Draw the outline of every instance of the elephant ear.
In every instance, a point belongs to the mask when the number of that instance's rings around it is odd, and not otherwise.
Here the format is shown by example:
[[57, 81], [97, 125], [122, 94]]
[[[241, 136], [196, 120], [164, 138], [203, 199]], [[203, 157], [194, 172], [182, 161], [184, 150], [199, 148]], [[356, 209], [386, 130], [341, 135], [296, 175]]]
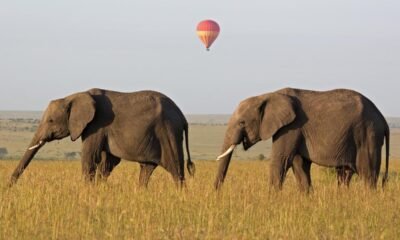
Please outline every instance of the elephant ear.
[[278, 93], [273, 93], [267, 97], [267, 98], [260, 107], [261, 117], [260, 135], [261, 139], [266, 140], [270, 138], [281, 128], [293, 122], [296, 117], [296, 115], [293, 104], [291, 98], [285, 95]]
[[87, 93], [78, 93], [70, 97], [70, 112], [69, 116], [68, 127], [70, 134], [71, 140], [74, 141], [80, 137], [83, 131], [86, 127], [88, 123], [89, 123], [93, 120], [95, 113], [95, 102], [93, 98]]

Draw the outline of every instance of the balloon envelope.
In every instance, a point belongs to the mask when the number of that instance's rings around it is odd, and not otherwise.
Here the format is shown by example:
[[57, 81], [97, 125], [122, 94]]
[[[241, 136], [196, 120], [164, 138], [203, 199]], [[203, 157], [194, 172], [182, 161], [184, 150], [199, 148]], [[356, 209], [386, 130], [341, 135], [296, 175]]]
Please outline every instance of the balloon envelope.
[[209, 48], [218, 36], [220, 31], [220, 27], [219, 26], [215, 21], [211, 20], [203, 20], [205, 21], [201, 21], [197, 26], [197, 34], [200, 39], [208, 50], [209, 50]]

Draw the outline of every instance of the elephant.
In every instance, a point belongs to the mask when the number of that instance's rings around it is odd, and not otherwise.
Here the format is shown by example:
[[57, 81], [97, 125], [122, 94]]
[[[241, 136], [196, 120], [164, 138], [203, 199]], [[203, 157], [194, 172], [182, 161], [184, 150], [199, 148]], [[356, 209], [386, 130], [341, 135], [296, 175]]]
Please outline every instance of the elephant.
[[121, 159], [140, 162], [139, 186], [147, 187], [151, 175], [156, 167], [160, 165], [170, 173], [177, 184], [181, 186], [184, 184], [184, 166], [183, 133], [185, 138], [187, 157], [187, 167], [189, 174], [193, 176], [195, 170], [195, 166], [190, 157], [188, 133], [188, 122], [178, 106], [169, 98], [161, 93], [153, 91], [142, 91], [126, 93], [94, 88], [84, 92], [80, 92], [50, 102], [34, 135], [28, 148], [11, 176], [10, 185], [14, 184], [23, 172], [40, 148], [44, 146], [46, 142], [62, 139], [69, 136], [72, 141], [82, 138], [82, 172], [85, 180], [93, 182], [97, 175], [101, 179], [106, 180], [114, 168], [120, 163]]
[[343, 183], [348, 185], [353, 173], [357, 173], [369, 187], [376, 188], [380, 171], [381, 159], [381, 149], [385, 139], [386, 145], [386, 167], [382, 182], [382, 188], [387, 181], [388, 176], [389, 146], [389, 127], [384, 117], [375, 105], [367, 98], [358, 92], [347, 89], [336, 89], [328, 91], [317, 91], [289, 88], [285, 88], [277, 91], [251, 97], [241, 101], [229, 120], [225, 134], [221, 154], [216, 160], [220, 160], [214, 187], [219, 190], [225, 179], [233, 151], [237, 145], [242, 144], [244, 149], [247, 150], [259, 141], [272, 138], [272, 145], [269, 182], [273, 189], [281, 190], [288, 169], [292, 168], [300, 189], [307, 192], [312, 189], [310, 169], [312, 163], [328, 167], [336, 167], [339, 185]]

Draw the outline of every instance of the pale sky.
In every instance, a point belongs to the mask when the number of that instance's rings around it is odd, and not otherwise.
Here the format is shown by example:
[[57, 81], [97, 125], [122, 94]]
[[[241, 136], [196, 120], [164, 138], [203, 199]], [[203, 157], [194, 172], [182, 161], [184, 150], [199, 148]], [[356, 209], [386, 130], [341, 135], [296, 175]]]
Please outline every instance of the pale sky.
[[[149, 89], [160, 91], [171, 97], [186, 114], [231, 113], [241, 99], [286, 87], [293, 87], [317, 90], [326, 90], [336, 88], [350, 88], [361, 92], [373, 101], [385, 116], [400, 116], [399, 98], [400, 92], [400, 1], [396, 0], [292, 0], [280, 1], [206, 0], [196, 1], [178, 0], [140, 1], [24, 0], [2, 1], [0, 11], [0, 110], [43, 110], [50, 100], [96, 87], [128, 92]], [[205, 19], [213, 19], [220, 24], [221, 33], [209, 52], [205, 51], [195, 31], [197, 23]]]

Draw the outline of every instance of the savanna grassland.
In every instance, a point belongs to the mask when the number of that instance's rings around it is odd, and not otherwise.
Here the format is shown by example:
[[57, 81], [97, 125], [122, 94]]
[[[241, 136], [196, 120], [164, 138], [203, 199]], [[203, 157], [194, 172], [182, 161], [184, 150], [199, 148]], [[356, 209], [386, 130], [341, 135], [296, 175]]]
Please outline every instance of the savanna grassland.
[[231, 168], [222, 192], [217, 193], [211, 188], [217, 163], [211, 161], [196, 161], [197, 170], [196, 177], [187, 179], [187, 188], [182, 191], [176, 189], [169, 175], [161, 169], [157, 169], [151, 180], [148, 190], [140, 190], [137, 183], [139, 167], [135, 163], [123, 162], [110, 177], [107, 183], [88, 185], [81, 180], [79, 161], [34, 161], [15, 187], [7, 189], [6, 182], [16, 162], [6, 161], [0, 164], [0, 239], [279, 239], [398, 239], [400, 219], [400, 179], [397, 173], [400, 167], [397, 161], [392, 165], [389, 184], [385, 190], [370, 191], [364, 188], [362, 183], [356, 179], [349, 189], [338, 189], [335, 182], [335, 176], [321, 168], [313, 168], [314, 192], [307, 196], [298, 192], [293, 174], [289, 175], [282, 192], [273, 192], [267, 184], [268, 172], [268, 161], [233, 161]]
[[138, 189], [139, 166], [135, 163], [124, 161], [115, 169], [106, 183], [86, 184], [81, 179], [80, 162], [76, 160], [62, 160], [66, 152], [79, 152], [80, 143], [71, 143], [67, 140], [49, 144], [42, 149], [39, 158], [56, 160], [42, 160], [34, 159], [17, 184], [11, 188], [7, 187], [8, 180], [17, 163], [14, 159], [25, 149], [32, 134], [31, 128], [35, 123], [0, 121], [0, 147], [8, 148], [8, 153], [0, 163], [0, 239], [397, 239], [400, 234], [400, 161], [395, 148], [400, 142], [400, 135], [397, 130], [392, 130], [392, 153], [389, 182], [384, 191], [380, 188], [375, 191], [367, 190], [358, 178], [354, 178], [349, 189], [337, 187], [335, 174], [328, 169], [313, 165], [312, 172], [314, 191], [307, 195], [298, 192], [293, 173], [289, 173], [282, 192], [276, 192], [268, 186], [269, 162], [257, 160], [261, 154], [268, 156], [270, 142], [261, 144], [248, 152], [238, 151], [232, 162], [222, 191], [218, 193], [213, 190], [212, 185], [218, 164], [212, 160], [218, 154], [225, 126], [221, 125], [191, 125], [190, 130], [191, 151], [197, 170], [194, 178], [187, 178], [185, 190], [177, 190], [170, 176], [164, 169], [157, 168], [151, 179], [147, 190]]

